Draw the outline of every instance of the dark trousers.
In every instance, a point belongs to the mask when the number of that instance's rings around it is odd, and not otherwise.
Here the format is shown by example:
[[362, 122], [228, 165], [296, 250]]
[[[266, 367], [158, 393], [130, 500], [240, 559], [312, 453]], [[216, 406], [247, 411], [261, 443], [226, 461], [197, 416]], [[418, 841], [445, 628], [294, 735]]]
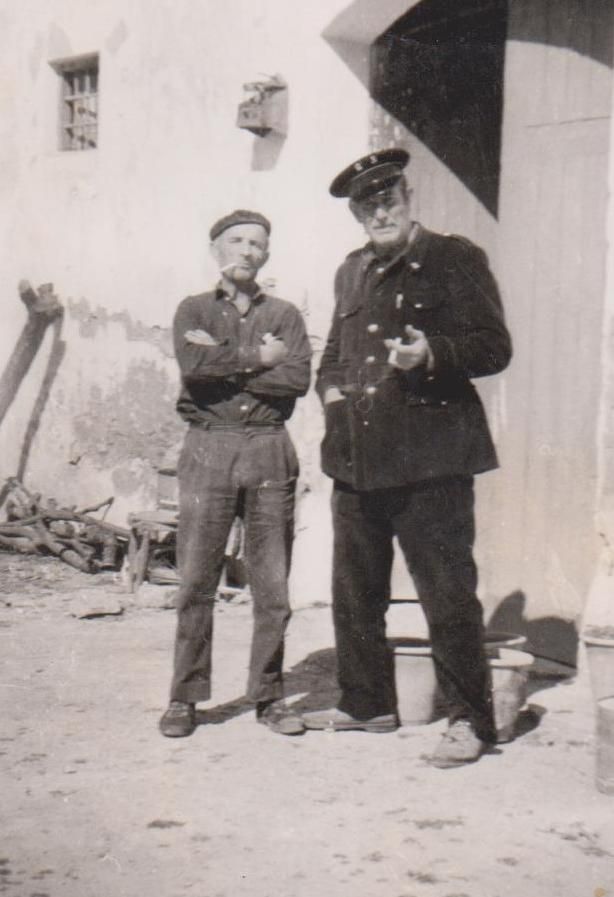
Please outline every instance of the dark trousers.
[[473, 478], [453, 477], [427, 481], [400, 488], [361, 493], [336, 482], [332, 498], [334, 532], [333, 609], [337, 651], [339, 684], [343, 695], [338, 707], [359, 719], [396, 712], [393, 656], [386, 637], [385, 616], [390, 596], [390, 580], [393, 554], [392, 537], [397, 536], [428, 622], [437, 679], [451, 721], [461, 718], [470, 718], [482, 739], [495, 740], [489, 669], [483, 645], [483, 611], [476, 595], [477, 575], [473, 558], [474, 524]]
[[290, 567], [294, 520], [294, 497], [298, 465], [295, 451], [285, 428], [191, 428], [187, 434], [178, 466], [179, 496], [179, 518], [177, 552], [181, 582], [177, 599], [177, 624], [171, 699], [194, 703], [210, 698], [214, 599], [223, 568], [225, 549], [234, 518], [239, 512], [244, 520], [246, 568], [253, 599], [254, 623], [247, 689], [247, 697], [254, 702], [281, 698], [284, 637], [290, 614], [287, 580]]

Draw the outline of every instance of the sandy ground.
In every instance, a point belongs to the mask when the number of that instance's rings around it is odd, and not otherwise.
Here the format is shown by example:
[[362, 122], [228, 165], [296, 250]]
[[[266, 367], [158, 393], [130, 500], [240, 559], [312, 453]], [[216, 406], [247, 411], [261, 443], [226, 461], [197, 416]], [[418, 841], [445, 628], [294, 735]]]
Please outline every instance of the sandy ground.
[[[587, 678], [582, 669], [575, 679], [532, 678], [530, 703], [517, 738], [468, 768], [442, 771], [428, 767], [423, 758], [439, 737], [444, 722], [402, 728], [392, 734], [310, 732], [294, 739], [275, 735], [256, 723], [243, 698], [251, 623], [250, 603], [239, 600], [217, 604], [214, 700], [199, 713], [202, 724], [190, 739], [161, 738], [156, 725], [166, 702], [174, 624], [174, 612], [135, 606], [110, 574], [87, 578], [54, 560], [28, 560], [0, 554], [1, 720], [0, 733], [1, 797], [0, 892], [8, 897], [238, 897], [564, 897], [607, 897], [614, 894], [614, 798], [599, 793], [594, 786], [594, 718]], [[335, 702], [334, 661], [329, 608], [307, 607], [294, 613], [288, 640], [287, 694], [302, 707], [329, 706]], [[78, 620], [70, 611], [82, 589], [117, 598], [127, 605], [121, 615]]]

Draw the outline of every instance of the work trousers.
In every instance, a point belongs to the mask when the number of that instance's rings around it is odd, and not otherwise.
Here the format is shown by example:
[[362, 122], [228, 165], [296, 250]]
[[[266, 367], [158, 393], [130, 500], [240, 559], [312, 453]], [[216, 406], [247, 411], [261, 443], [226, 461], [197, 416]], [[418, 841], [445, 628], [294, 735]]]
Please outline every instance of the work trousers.
[[214, 599], [223, 568], [226, 544], [235, 516], [241, 515], [244, 523], [246, 568], [253, 601], [254, 622], [246, 697], [255, 702], [281, 698], [284, 637], [290, 614], [287, 581], [290, 567], [294, 522], [294, 501], [298, 462], [291, 440], [283, 427], [192, 427], [188, 431], [178, 466], [179, 498], [179, 521], [177, 539], [177, 555], [181, 583], [177, 599], [177, 624], [171, 699], [193, 703], [210, 698]]
[[495, 741], [489, 666], [485, 655], [482, 607], [476, 595], [477, 573], [473, 557], [474, 527], [473, 477], [448, 477], [393, 489], [359, 492], [336, 482], [332, 498], [334, 533], [333, 586], [333, 613], [337, 648], [338, 676], [342, 693], [339, 708], [359, 719], [397, 712], [393, 657], [386, 635], [385, 616], [390, 600], [390, 582], [393, 554], [393, 536], [397, 537], [428, 623], [437, 680], [450, 721], [467, 717], [484, 740]]

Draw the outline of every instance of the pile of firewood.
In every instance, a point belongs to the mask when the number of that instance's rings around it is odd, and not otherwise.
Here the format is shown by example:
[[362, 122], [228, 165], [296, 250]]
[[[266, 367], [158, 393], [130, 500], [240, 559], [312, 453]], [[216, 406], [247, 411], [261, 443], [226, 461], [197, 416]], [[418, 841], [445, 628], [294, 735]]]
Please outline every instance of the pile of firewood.
[[[41, 495], [29, 492], [18, 479], [11, 477], [5, 483], [0, 493], [0, 511], [4, 519], [0, 521], [0, 548], [27, 554], [53, 555], [81, 571], [89, 573], [118, 568], [126, 551], [130, 534], [128, 530], [104, 521], [104, 516], [114, 501], [112, 497], [96, 505], [78, 510], [74, 507], [61, 507], [53, 498], [43, 502]], [[103, 511], [101, 520], [90, 515]]]

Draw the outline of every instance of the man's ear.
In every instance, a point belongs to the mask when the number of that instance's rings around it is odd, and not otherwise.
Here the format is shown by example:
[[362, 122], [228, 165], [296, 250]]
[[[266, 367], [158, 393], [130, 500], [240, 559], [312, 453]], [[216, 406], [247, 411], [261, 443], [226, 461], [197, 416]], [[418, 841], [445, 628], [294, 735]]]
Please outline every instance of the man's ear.
[[216, 261], [217, 262], [219, 261], [218, 254], [219, 256], [217, 241], [212, 241], [209, 245], [210, 252], [213, 257]]

